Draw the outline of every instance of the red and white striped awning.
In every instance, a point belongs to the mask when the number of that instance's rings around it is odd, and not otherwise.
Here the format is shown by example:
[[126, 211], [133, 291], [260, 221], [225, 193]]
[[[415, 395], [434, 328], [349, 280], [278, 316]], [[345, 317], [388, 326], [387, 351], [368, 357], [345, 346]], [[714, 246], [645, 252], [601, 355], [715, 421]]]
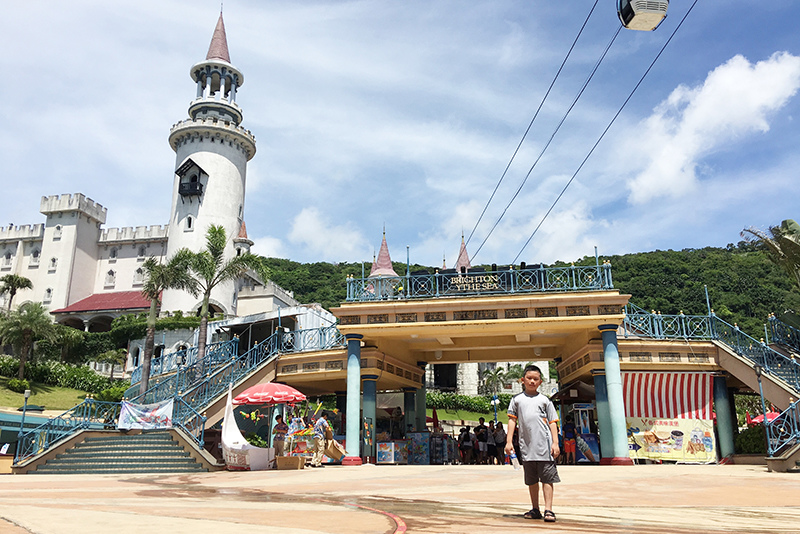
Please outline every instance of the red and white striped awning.
[[669, 419], [712, 419], [713, 377], [710, 373], [664, 373], [622, 372], [626, 416], [631, 417]]

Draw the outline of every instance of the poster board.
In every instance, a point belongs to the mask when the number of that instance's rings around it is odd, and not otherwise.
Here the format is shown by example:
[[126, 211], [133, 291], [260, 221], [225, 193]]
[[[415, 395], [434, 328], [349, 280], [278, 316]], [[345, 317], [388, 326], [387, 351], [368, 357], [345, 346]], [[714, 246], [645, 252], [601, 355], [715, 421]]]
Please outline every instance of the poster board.
[[714, 432], [713, 421], [709, 419], [663, 419], [632, 417], [627, 417], [627, 426], [629, 449], [629, 455], [633, 460], [641, 459], [674, 461], [684, 463], [714, 463], [717, 457], [716, 444]]

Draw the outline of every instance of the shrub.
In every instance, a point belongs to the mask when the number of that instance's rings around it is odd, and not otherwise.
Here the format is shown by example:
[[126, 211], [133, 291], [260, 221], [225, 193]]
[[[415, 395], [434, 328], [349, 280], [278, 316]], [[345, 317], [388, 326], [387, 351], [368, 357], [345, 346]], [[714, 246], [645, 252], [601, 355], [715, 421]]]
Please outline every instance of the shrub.
[[761, 454], [766, 455], [766, 447], [765, 434], [763, 425], [756, 425], [748, 428], [737, 435], [735, 439], [734, 448], [736, 454]]
[[97, 400], [111, 402], [120, 402], [122, 399], [126, 391], [130, 386], [130, 381], [118, 381], [109, 388], [103, 390], [95, 396]]
[[12, 377], [17, 375], [19, 368], [19, 361], [18, 359], [8, 355], [2, 355], [0, 358], [0, 375], [8, 377]]
[[426, 403], [428, 407], [449, 410], [461, 410], [479, 413], [488, 414], [492, 409], [489, 398], [481, 396], [474, 397], [446, 392], [432, 391], [426, 393]]
[[7, 388], [12, 391], [18, 393], [24, 393], [24, 391], [30, 389], [29, 381], [25, 380], [21, 380], [14, 378], [10, 378], [7, 383]]

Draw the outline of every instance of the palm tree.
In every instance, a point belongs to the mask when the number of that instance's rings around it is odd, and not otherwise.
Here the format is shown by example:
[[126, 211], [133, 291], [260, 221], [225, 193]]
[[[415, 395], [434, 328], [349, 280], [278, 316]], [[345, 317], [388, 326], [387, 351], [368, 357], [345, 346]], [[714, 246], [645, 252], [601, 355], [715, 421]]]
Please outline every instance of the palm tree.
[[140, 386], [140, 395], [144, 394], [149, 386], [150, 369], [152, 357], [154, 350], [155, 330], [161, 302], [161, 293], [166, 289], [184, 289], [193, 295], [197, 295], [197, 284], [190, 274], [189, 269], [195, 255], [187, 249], [181, 249], [170, 259], [165, 264], [150, 256], [143, 264], [144, 276], [142, 294], [150, 300], [150, 308], [146, 324], [146, 332], [142, 363], [142, 370]]
[[226, 260], [224, 254], [227, 238], [226, 231], [222, 225], [213, 225], [208, 228], [206, 235], [206, 249], [193, 255], [190, 269], [198, 288], [202, 291], [203, 296], [200, 313], [201, 320], [199, 328], [197, 359], [202, 360], [205, 356], [210, 297], [213, 289], [222, 283], [236, 280], [249, 270], [256, 271], [261, 277], [266, 278], [266, 273], [261, 258], [248, 252]]
[[42, 339], [53, 341], [55, 337], [55, 331], [53, 323], [48, 312], [41, 303], [26, 302], [15, 311], [9, 313], [0, 323], [0, 341], [13, 345], [18, 352], [20, 361], [18, 376], [20, 380], [24, 379], [25, 364], [35, 341]]
[[793, 279], [796, 286], [800, 289], [800, 226], [795, 220], [785, 220], [778, 226], [769, 227], [768, 233], [752, 227], [744, 229], [740, 234], [748, 241], [764, 245], [772, 261], [785, 270]]
[[8, 311], [10, 314], [13, 299], [18, 291], [24, 289], [32, 289], [33, 286], [31, 281], [27, 278], [14, 274], [8, 274], [0, 277], [0, 283], [3, 283], [0, 287], [0, 294], [8, 293], [7, 313]]
[[55, 342], [60, 346], [61, 350], [60, 360], [63, 364], [70, 349], [79, 345], [83, 342], [85, 335], [83, 331], [64, 325], [56, 323], [54, 324], [55, 336]]
[[494, 395], [497, 394], [501, 386], [505, 385], [507, 382], [503, 368], [498, 366], [492, 369], [485, 370], [482, 374], [482, 378], [487, 392]]
[[96, 361], [100, 363], [107, 363], [111, 365], [110, 379], [113, 383], [114, 377], [114, 366], [119, 364], [120, 365], [124, 362], [127, 355], [127, 350], [123, 348], [116, 349], [113, 349], [100, 354], [96, 357]]

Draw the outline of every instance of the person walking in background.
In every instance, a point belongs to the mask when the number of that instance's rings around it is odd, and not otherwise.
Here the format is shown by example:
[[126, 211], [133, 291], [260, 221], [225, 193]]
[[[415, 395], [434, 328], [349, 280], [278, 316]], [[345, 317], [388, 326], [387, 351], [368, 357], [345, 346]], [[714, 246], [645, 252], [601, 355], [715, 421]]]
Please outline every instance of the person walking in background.
[[282, 414], [276, 417], [276, 424], [272, 432], [274, 433], [273, 442], [276, 456], [283, 456], [285, 452], [285, 444], [286, 436], [289, 430], [288, 425], [284, 422]]
[[494, 437], [495, 428], [494, 425], [494, 421], [490, 421], [488, 426], [487, 437], [487, 463], [492, 466], [497, 456], [497, 450], [496, 443]]
[[562, 426], [562, 432], [564, 443], [565, 464], [575, 464], [576, 438], [576, 428], [573, 422], [573, 415], [567, 415], [564, 423]]
[[496, 446], [496, 454], [499, 465], [505, 465], [505, 448], [507, 436], [502, 423], [498, 422], [495, 430], [494, 435]]
[[479, 424], [474, 428], [475, 436], [477, 440], [478, 449], [477, 450], [477, 463], [482, 464], [486, 463], [487, 453], [488, 428], [485, 424], [485, 419], [482, 417], [479, 418]]
[[[543, 519], [547, 522], [556, 522], [556, 517], [552, 509], [554, 484], [560, 482], [555, 461], [560, 453], [558, 442], [558, 415], [551, 401], [545, 396], [539, 393], [538, 389], [542, 382], [542, 375], [540, 369], [533, 365], [529, 365], [524, 369], [522, 381], [523, 392], [513, 397], [508, 408], [509, 421], [508, 426], [508, 438], [505, 450], [509, 455], [514, 451], [513, 438], [516, 433], [519, 437], [519, 444], [524, 471], [525, 483], [528, 487], [532, 506], [531, 510], [523, 516], [530, 519]], [[544, 500], [544, 514], [539, 509], [539, 487], [541, 481]]]
[[473, 436], [467, 427], [463, 427], [459, 435], [458, 442], [461, 455], [462, 464], [469, 464], [473, 463], [473, 455], [474, 451]]
[[324, 410], [314, 425], [314, 449], [311, 463], [311, 467], [317, 468], [324, 467], [322, 464], [322, 459], [324, 454], [326, 433], [330, 428], [327, 420], [328, 416], [328, 412]]

